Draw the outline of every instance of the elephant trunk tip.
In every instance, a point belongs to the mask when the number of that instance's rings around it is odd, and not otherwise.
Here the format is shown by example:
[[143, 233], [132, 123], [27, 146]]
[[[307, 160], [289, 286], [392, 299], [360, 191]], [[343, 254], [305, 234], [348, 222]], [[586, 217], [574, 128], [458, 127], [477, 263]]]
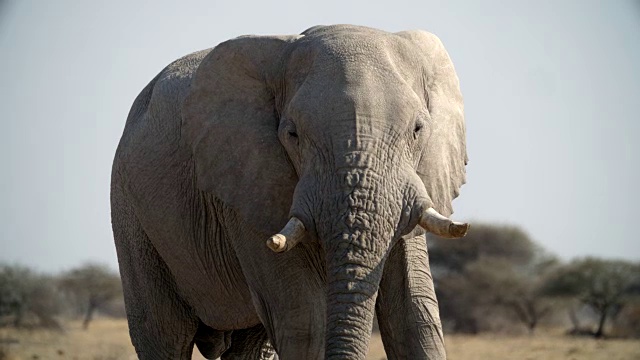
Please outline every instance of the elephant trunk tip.
[[420, 225], [426, 230], [438, 236], [446, 238], [460, 238], [465, 236], [471, 226], [467, 223], [455, 222], [439, 213], [434, 208], [428, 208], [422, 215], [420, 219]]
[[279, 233], [272, 236], [266, 242], [267, 247], [273, 251], [279, 253], [287, 251], [291, 249], [304, 239], [306, 229], [304, 225], [297, 217], [291, 217], [287, 224], [285, 226]]

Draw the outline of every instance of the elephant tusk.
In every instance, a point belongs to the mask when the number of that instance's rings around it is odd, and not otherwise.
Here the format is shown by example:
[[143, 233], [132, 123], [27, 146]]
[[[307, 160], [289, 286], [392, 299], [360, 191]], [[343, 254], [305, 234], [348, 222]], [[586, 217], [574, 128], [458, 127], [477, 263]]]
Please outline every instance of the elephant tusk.
[[470, 226], [468, 223], [455, 222], [437, 212], [434, 208], [429, 208], [422, 214], [419, 225], [426, 230], [438, 236], [446, 238], [460, 238], [465, 236]]
[[272, 236], [267, 240], [266, 245], [273, 251], [278, 253], [287, 251], [291, 249], [303, 239], [306, 230], [304, 225], [297, 217], [292, 217], [285, 226], [279, 233]]

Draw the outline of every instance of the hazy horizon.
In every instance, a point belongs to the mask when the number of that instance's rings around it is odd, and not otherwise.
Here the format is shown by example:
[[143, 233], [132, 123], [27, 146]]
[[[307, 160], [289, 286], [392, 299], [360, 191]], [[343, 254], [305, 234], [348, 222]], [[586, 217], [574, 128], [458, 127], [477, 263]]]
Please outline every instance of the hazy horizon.
[[454, 204], [454, 219], [521, 226], [537, 242], [563, 259], [586, 256], [640, 260], [640, 244], [635, 228], [639, 190], [640, 121], [636, 108], [640, 103], [640, 1], [599, 2], [593, 1], [483, 3], [400, 1], [390, 3], [332, 0], [313, 4], [290, 2], [194, 2], [188, 6], [158, 2], [149, 7], [143, 2], [0, 2], [0, 114], [3, 126], [0, 161], [3, 170], [0, 212], [0, 262], [17, 262], [47, 271], [64, 270], [89, 260], [117, 266], [110, 224], [109, 193], [111, 162], [131, 104], [143, 87], [168, 63], [188, 53], [213, 46], [225, 40], [244, 34], [295, 34], [317, 24], [349, 23], [393, 31], [421, 28], [440, 36], [456, 67], [465, 100], [468, 152], [467, 182]]

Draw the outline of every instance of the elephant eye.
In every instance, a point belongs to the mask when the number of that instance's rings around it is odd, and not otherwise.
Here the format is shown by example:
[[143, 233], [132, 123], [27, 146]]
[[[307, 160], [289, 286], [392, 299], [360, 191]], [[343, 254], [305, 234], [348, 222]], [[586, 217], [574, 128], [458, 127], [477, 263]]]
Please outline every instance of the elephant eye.
[[425, 124], [421, 121], [418, 121], [415, 126], [413, 132], [414, 139], [417, 139], [420, 131], [423, 129], [424, 125]]
[[281, 120], [280, 125], [279, 132], [283, 138], [287, 138], [289, 142], [297, 142], [299, 137], [297, 131], [295, 124], [290, 120], [288, 119], [285, 119]]

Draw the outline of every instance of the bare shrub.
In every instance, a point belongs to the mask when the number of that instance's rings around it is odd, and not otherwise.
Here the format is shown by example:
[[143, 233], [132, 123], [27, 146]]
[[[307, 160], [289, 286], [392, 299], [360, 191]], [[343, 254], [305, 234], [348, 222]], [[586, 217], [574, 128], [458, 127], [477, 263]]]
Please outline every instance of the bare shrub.
[[55, 316], [59, 314], [61, 306], [61, 298], [50, 276], [39, 274], [25, 267], [17, 265], [0, 265], [0, 317], [2, 321], [0, 325], [19, 327], [44, 327], [58, 330], [62, 329]]
[[87, 329], [93, 317], [95, 311], [108, 306], [112, 301], [123, 298], [120, 278], [118, 274], [104, 265], [89, 263], [69, 271], [61, 276], [59, 282], [60, 288], [64, 291], [75, 306], [76, 310], [84, 314], [83, 328]]

